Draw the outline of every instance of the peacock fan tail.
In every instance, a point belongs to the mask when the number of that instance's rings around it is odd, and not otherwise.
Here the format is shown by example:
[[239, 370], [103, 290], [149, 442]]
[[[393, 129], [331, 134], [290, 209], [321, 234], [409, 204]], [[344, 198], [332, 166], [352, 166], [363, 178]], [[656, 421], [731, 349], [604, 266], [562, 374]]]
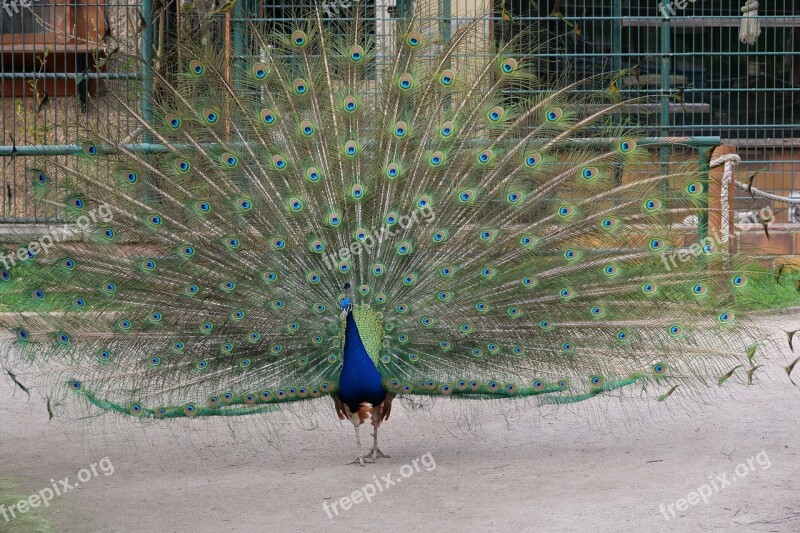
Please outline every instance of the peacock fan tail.
[[747, 308], [770, 288], [765, 275], [707, 240], [699, 254], [685, 254], [683, 220], [706, 217], [709, 177], [693, 154], [681, 163], [652, 164], [663, 150], [677, 147], [642, 138], [620, 117], [647, 98], [613, 99], [606, 90], [614, 75], [595, 75], [571, 82], [538, 74], [535, 56], [520, 54], [519, 40], [492, 45], [482, 18], [458, 25], [446, 40], [438, 23], [420, 15], [396, 21], [389, 44], [366, 37], [358, 17], [332, 24], [317, 13], [284, 34], [253, 27], [246, 42], [252, 60], [230, 59], [198, 36], [179, 42], [174, 71], [154, 70], [150, 108], [142, 110], [112, 85], [102, 98], [118, 115], [106, 125], [90, 113], [76, 128], [84, 132], [73, 157], [42, 157], [28, 172], [37, 200], [82, 234], [81, 240], [43, 237], [28, 252], [8, 256], [0, 287], [3, 303], [16, 312], [1, 320], [14, 337], [6, 356], [35, 366], [52, 386], [87, 406], [144, 418], [248, 415], [277, 409], [280, 404], [339, 394], [345, 343], [359, 341], [389, 397], [399, 394], [486, 398], [536, 397], [544, 403], [572, 403], [604, 394], [690, 397], [705, 388], [746, 380], [762, 333], [746, 317]]

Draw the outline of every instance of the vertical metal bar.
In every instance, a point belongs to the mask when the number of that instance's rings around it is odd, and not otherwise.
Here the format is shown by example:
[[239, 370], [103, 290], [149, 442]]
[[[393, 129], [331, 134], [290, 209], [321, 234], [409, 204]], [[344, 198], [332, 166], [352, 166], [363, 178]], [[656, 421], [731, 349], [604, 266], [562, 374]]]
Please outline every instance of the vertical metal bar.
[[[141, 42], [141, 50], [142, 60], [144, 64], [142, 74], [142, 88], [141, 107], [142, 117], [148, 124], [152, 124], [153, 118], [152, 100], [151, 99], [153, 87], [153, 74], [151, 69], [153, 68], [153, 35], [152, 12], [152, 0], [141, 0], [141, 14], [146, 25], [142, 33]], [[151, 136], [146, 130], [142, 137], [142, 141], [145, 143], [153, 142]]]
[[[661, 104], [660, 131], [662, 136], [667, 137], [670, 133], [669, 129], [671, 124], [670, 99], [671, 50], [671, 28], [669, 16], [666, 11], [662, 11], [661, 36], [660, 42], [661, 46]], [[663, 170], [665, 174], [669, 174], [669, 148], [665, 146], [660, 149]], [[670, 185], [665, 181], [663, 186], [666, 190]]]
[[451, 18], [451, 0], [442, 0], [442, 16], [441, 20], [442, 32], [445, 45], [449, 44], [451, 37], [451, 25], [452, 27]]
[[[612, 63], [614, 72], [620, 72], [622, 68], [622, 0], [614, 0], [612, 10]], [[617, 80], [618, 85], [618, 89], [622, 89], [622, 79]]]

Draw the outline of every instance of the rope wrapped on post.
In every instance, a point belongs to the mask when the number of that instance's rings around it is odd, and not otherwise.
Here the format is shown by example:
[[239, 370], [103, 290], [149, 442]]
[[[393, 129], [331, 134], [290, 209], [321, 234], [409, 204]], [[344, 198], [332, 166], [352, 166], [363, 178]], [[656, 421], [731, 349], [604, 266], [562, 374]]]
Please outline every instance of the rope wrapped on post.
[[759, 4], [757, 0], [747, 0], [741, 10], [743, 15], [740, 30], [739, 38], [741, 42], [751, 46], [755, 44], [761, 32], [760, 24], [758, 16], [758, 10]]
[[[767, 199], [792, 205], [800, 205], [800, 198], [792, 198], [781, 196], [766, 192], [739, 181], [733, 181], [733, 174], [735, 169], [741, 162], [740, 156], [736, 154], [727, 154], [711, 161], [710, 166], [712, 168], [718, 167], [724, 165], [720, 202], [721, 210], [721, 228], [729, 228], [729, 205], [728, 188], [732, 181], [738, 189], [747, 191], [753, 196]], [[721, 231], [721, 238], [724, 243], [727, 243], [729, 238], [728, 231]]]

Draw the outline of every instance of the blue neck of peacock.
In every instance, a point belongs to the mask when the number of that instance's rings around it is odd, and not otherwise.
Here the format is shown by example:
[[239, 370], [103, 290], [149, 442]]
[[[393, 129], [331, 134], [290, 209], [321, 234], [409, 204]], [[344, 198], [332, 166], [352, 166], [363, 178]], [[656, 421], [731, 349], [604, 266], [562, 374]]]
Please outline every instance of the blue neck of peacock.
[[346, 319], [345, 340], [343, 350], [343, 373], [366, 367], [375, 367], [363, 343], [353, 316], [352, 311], [348, 311]]
[[345, 339], [343, 351], [343, 366], [339, 381], [339, 395], [342, 400], [349, 405], [351, 409], [357, 409], [360, 403], [365, 402], [377, 405], [383, 401], [385, 395], [380, 374], [365, 348], [352, 314], [349, 310], [346, 319]]

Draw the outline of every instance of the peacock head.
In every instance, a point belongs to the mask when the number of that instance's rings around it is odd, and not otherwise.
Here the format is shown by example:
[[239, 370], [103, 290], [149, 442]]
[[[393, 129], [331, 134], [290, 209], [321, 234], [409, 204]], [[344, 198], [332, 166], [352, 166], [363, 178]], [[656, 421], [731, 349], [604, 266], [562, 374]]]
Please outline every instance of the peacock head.
[[[344, 319], [351, 312], [352, 308], [352, 302], [350, 298], [345, 295], [339, 302], [341, 310], [341, 318]], [[343, 287], [346, 292], [350, 287], [350, 283], [345, 283], [344, 287]]]

